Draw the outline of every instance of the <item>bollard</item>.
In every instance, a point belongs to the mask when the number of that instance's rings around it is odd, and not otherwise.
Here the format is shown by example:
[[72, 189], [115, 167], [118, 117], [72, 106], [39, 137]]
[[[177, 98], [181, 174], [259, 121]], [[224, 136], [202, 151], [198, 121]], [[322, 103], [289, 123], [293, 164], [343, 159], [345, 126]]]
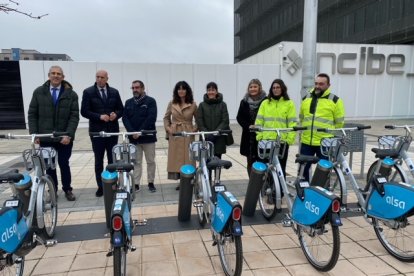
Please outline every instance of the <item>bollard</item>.
[[116, 189], [116, 184], [118, 179], [118, 175], [116, 171], [112, 173], [106, 170], [101, 173], [104, 202], [106, 221], [106, 225], [109, 230], [110, 226], [110, 221], [111, 217], [112, 209], [114, 194], [117, 188]]
[[254, 162], [252, 166], [251, 172], [244, 203], [243, 210], [243, 216], [253, 216], [255, 213], [257, 202], [259, 197], [260, 191], [263, 185], [264, 177], [267, 167], [265, 163], [259, 162]]
[[329, 183], [330, 185], [329, 178], [329, 174], [330, 174], [333, 167], [333, 163], [328, 160], [322, 159], [318, 161], [316, 168], [311, 181], [310, 186], [319, 186], [325, 188], [329, 188]]
[[386, 157], [381, 161], [381, 165], [379, 170], [379, 174], [384, 177], [388, 178], [390, 176], [392, 168], [393, 167], [395, 163], [394, 160], [388, 157]]
[[189, 165], [183, 165], [180, 169], [180, 187], [179, 191], [178, 214], [178, 221], [186, 221], [190, 220], [191, 216], [192, 200], [193, 189], [193, 185], [192, 181], [193, 181], [196, 170], [194, 166], [187, 164]]

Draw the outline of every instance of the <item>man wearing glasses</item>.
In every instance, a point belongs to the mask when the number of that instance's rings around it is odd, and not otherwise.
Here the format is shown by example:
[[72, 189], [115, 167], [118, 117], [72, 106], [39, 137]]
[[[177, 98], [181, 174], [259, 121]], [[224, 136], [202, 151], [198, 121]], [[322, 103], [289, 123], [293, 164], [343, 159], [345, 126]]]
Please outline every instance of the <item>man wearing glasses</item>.
[[[321, 140], [326, 137], [330, 137], [333, 135], [323, 132], [318, 132], [317, 129], [326, 128], [341, 128], [344, 124], [345, 111], [342, 99], [331, 92], [330, 85], [330, 79], [328, 75], [323, 73], [316, 75], [315, 86], [302, 100], [299, 116], [301, 126], [308, 128], [302, 132], [300, 153], [306, 155], [313, 156], [316, 154], [320, 159], [325, 159], [328, 157], [323, 156], [320, 149]], [[307, 181], [309, 181], [309, 171], [310, 163], [305, 167], [304, 176]]]
[[[143, 82], [139, 80], [132, 81], [132, 87], [133, 97], [129, 99], [125, 102], [125, 108], [123, 118], [123, 122], [125, 127], [128, 132], [147, 130], [155, 130], [155, 124], [157, 116], [157, 107], [155, 99], [147, 95], [145, 91], [145, 87]], [[142, 173], [142, 163], [143, 155], [144, 153], [147, 164], [147, 171], [148, 187], [150, 192], [156, 192], [156, 189], [154, 185], [155, 172], [156, 168], [155, 159], [155, 144], [157, 140], [155, 133], [154, 135], [145, 135], [141, 136], [137, 135], [133, 135], [129, 141], [137, 146], [136, 159], [134, 170], [134, 174], [135, 190], [139, 192]]]

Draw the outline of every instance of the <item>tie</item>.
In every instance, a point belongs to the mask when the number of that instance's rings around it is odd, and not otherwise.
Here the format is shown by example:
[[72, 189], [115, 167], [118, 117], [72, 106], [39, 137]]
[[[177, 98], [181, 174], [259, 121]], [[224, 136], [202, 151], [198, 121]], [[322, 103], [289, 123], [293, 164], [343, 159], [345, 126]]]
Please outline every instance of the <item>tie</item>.
[[53, 87], [52, 90], [52, 96], [55, 107], [56, 106], [58, 98], [57, 91], [58, 89]]
[[102, 94], [102, 98], [105, 103], [107, 101], [107, 97], [104, 89], [102, 87], [100, 90]]

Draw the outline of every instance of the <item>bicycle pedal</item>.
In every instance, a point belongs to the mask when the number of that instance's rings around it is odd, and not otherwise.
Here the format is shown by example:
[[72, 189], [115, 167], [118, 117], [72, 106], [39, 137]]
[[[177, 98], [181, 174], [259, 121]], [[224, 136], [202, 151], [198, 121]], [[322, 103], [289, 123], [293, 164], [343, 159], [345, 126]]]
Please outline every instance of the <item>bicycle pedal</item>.
[[113, 252], [111, 251], [109, 251], [106, 255], [106, 257], [112, 257], [113, 256]]
[[197, 200], [193, 201], [193, 207], [200, 208], [198, 207], [203, 207], [203, 202], [201, 201], [195, 201]]
[[21, 257], [19, 257], [15, 259], [15, 263], [17, 264], [22, 262], [23, 260], [23, 258]]
[[214, 240], [212, 244], [212, 246], [216, 246], [217, 244], [217, 240]]
[[51, 247], [57, 244], [59, 242], [55, 239], [49, 239], [51, 240], [46, 240], [45, 243], [45, 247]]
[[282, 220], [282, 223], [283, 227], [291, 227], [292, 225], [292, 221], [289, 219], [286, 219]]
[[130, 247], [131, 252], [132, 252], [136, 251], [136, 247], [132, 245]]
[[147, 225], [147, 221], [148, 223], [147, 219], [143, 219], [141, 220], [133, 220], [133, 224], [136, 226], [143, 226]]

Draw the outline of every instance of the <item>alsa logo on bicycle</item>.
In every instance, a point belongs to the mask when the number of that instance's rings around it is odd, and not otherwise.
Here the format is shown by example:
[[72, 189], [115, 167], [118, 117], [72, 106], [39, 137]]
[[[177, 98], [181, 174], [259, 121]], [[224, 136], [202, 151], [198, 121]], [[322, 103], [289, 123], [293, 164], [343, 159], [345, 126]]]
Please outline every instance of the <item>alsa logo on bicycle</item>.
[[4, 243], [5, 243], [17, 233], [17, 224], [12, 224], [14, 225], [6, 229], [6, 231], [2, 233], [1, 237], [1, 241]]
[[395, 207], [397, 207], [401, 209], [405, 209], [405, 201], [400, 200], [396, 198], [393, 197], [395, 196], [386, 196], [386, 203]]
[[319, 207], [318, 207], [315, 205], [310, 201], [305, 201], [305, 208], [309, 210], [311, 212], [317, 215], [319, 215], [320, 211]]
[[225, 219], [224, 214], [222, 210], [219, 206], [217, 206], [216, 211], [216, 217], [218, 217], [219, 218], [221, 222], [225, 222]]

